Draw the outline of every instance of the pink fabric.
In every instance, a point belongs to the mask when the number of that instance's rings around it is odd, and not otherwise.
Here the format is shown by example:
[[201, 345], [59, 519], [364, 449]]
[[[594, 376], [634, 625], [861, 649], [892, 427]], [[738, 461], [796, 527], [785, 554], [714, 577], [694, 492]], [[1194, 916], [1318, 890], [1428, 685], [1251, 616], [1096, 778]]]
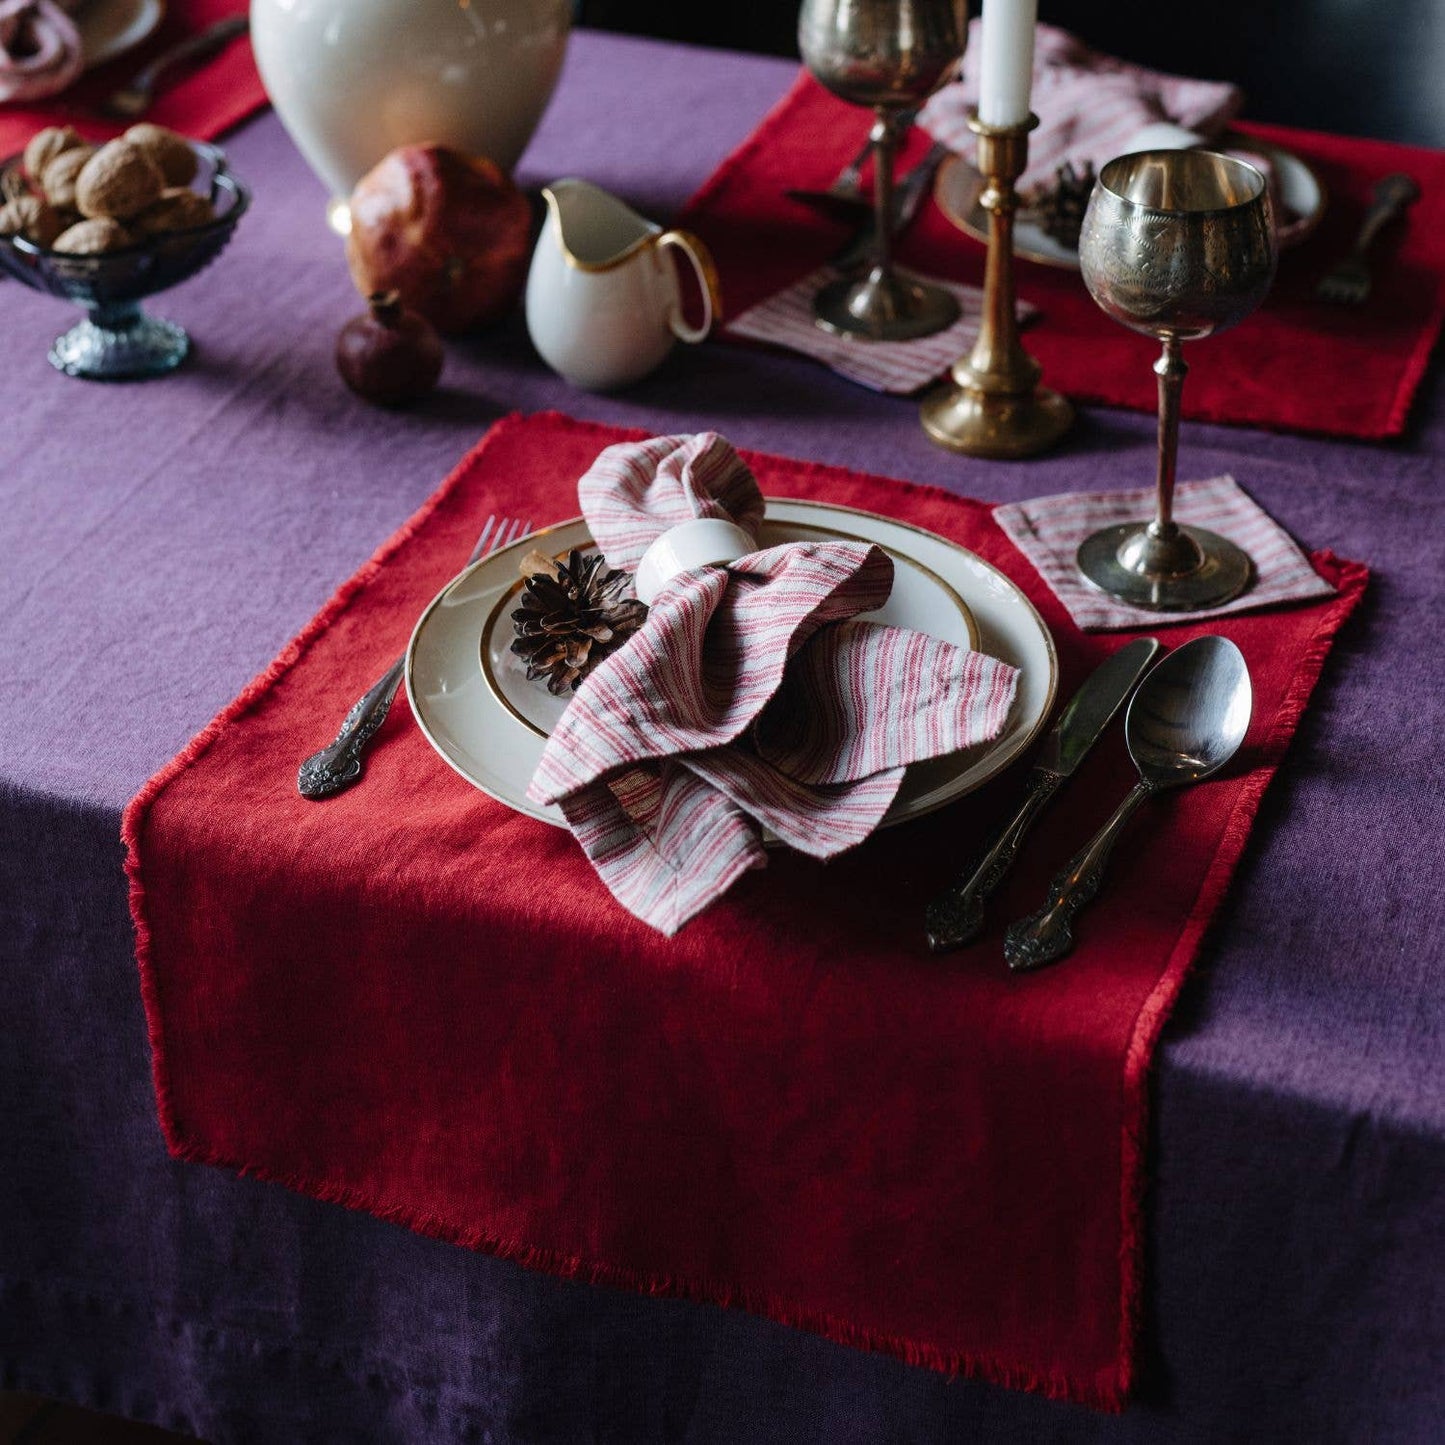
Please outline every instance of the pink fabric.
[[1182, 483], [1176, 488], [1174, 514], [1180, 522], [1204, 527], [1236, 542], [1254, 561], [1254, 583], [1236, 600], [1208, 611], [1161, 614], [1122, 605], [1086, 583], [1074, 562], [1078, 547], [1087, 535], [1104, 527], [1147, 519], [1154, 514], [1155, 494], [1152, 488], [1049, 496], [995, 508], [994, 519], [1038, 571], [1081, 630], [1092, 631], [1141, 628], [1208, 618], [1332, 595], [1335, 589], [1317, 570], [1286, 531], [1241, 489], [1231, 476], [1222, 476], [1205, 481]]
[[[548, 743], [528, 794], [539, 804], [557, 804], [601, 879], [625, 908], [661, 932], [672, 935], [750, 869], [765, 866], [762, 827], [810, 857], [829, 859], [863, 841], [882, 821], [910, 763], [947, 754], [998, 735], [1012, 705], [1018, 671], [1004, 663], [926, 635], [857, 620], [886, 601], [893, 583], [893, 563], [879, 547], [861, 541], [785, 544], [677, 575], [655, 599], [642, 630], [582, 684]], [[577, 488], [594, 539], [612, 565], [634, 570], [649, 543], [670, 527], [699, 516], [721, 517], [753, 532], [765, 505], [753, 474], [724, 438], [704, 433], [613, 445], [603, 451]]]
[[[1017, 184], [1023, 193], [1052, 181], [1055, 170], [1066, 163], [1098, 165], [1128, 150], [1131, 138], [1147, 126], [1166, 121], [1195, 133], [1203, 141], [1215, 139], [1239, 111], [1243, 97], [1239, 89], [1231, 84], [1166, 75], [1093, 51], [1068, 32], [1042, 24], [1037, 27], [1031, 105], [1041, 123], [1030, 139], [1028, 167]], [[961, 154], [972, 155], [975, 141], [967, 125], [967, 109], [977, 103], [982, 48], [976, 19], [972, 24], [959, 82], [942, 88], [924, 107], [919, 122], [929, 133]]]
[[[744, 311], [725, 327], [730, 336], [782, 347], [815, 358], [839, 374], [881, 393], [909, 395], [941, 376], [959, 356], [971, 351], [981, 323], [982, 293], [978, 288], [933, 277], [925, 278], [951, 291], [960, 302], [960, 317], [950, 327], [932, 336], [904, 342], [870, 342], [831, 333], [816, 325], [812, 307], [815, 293], [838, 273], [825, 266]], [[1036, 308], [1020, 302], [1016, 310], [1021, 320], [1033, 316]]]
[[84, 60], [80, 34], [68, 11], [75, 7], [71, 0], [0, 0], [0, 103], [32, 101], [63, 91], [82, 73]]

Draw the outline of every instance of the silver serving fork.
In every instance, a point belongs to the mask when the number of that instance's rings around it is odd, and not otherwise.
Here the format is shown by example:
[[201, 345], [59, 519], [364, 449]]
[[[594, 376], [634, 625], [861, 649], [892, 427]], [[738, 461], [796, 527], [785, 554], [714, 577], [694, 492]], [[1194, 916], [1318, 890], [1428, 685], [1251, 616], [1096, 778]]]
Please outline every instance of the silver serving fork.
[[[351, 787], [362, 775], [362, 755], [386, 718], [404, 674], [405, 659], [404, 653], [370, 689], [349, 710], [334, 741], [302, 762], [297, 777], [297, 789], [304, 798], [322, 801]], [[489, 516], [467, 561], [467, 566], [529, 534], [532, 522]]]
[[1320, 299], [1336, 304], [1357, 305], [1364, 302], [1370, 294], [1372, 278], [1367, 259], [1367, 252], [1381, 229], [1420, 197], [1420, 190], [1415, 181], [1406, 174], [1392, 174], [1381, 180], [1375, 188], [1372, 202], [1350, 253], [1333, 267], [1318, 283], [1316, 293]]

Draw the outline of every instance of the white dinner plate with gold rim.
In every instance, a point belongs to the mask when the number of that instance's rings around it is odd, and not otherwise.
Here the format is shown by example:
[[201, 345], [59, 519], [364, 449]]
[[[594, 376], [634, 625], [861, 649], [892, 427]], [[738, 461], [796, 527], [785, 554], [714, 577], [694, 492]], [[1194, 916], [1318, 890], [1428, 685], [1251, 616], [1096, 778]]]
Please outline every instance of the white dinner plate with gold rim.
[[[1009, 579], [982, 559], [937, 535], [888, 518], [828, 504], [770, 498], [758, 541], [765, 546], [826, 536], [860, 538], [883, 547], [895, 561], [895, 587], [886, 606], [867, 618], [931, 633], [962, 646], [972, 646], [1021, 668], [1018, 692], [1004, 732], [992, 742], [911, 768], [885, 823], [899, 822], [936, 810], [986, 782], [1017, 757], [1036, 736], [1051, 710], [1057, 685], [1057, 661], [1052, 639], [1031, 603]], [[484, 792], [524, 814], [561, 826], [560, 812], [530, 803], [525, 794], [549, 733], [567, 702], [552, 697], [540, 683], [527, 681], [519, 660], [510, 653], [510, 610], [518, 586], [520, 557], [534, 546], [558, 553], [590, 543], [586, 523], [579, 518], [530, 536], [479, 561], [448, 584], [421, 615], [408, 648], [404, 675], [412, 709], [427, 740], [458, 773]]]

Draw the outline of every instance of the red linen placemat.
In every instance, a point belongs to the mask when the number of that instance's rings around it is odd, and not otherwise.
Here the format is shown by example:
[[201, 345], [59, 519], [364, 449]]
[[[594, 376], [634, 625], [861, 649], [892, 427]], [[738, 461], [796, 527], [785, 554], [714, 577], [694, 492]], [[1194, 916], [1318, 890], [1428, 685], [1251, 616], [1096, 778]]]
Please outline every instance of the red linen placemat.
[[[1359, 437], [1398, 435], [1445, 317], [1445, 152], [1259, 125], [1238, 128], [1292, 150], [1317, 171], [1329, 195], [1327, 210], [1317, 233], [1282, 255], [1276, 285], [1264, 308], [1234, 331], [1190, 348], [1191, 373], [1183, 393], [1186, 417]], [[826, 187], [855, 151], [869, 124], [865, 113], [832, 97], [805, 73], [746, 141], [728, 157], [685, 209], [678, 222], [702, 235], [717, 259], [730, 314], [735, 315], [823, 263], [845, 233], [783, 195], [788, 186]], [[1155, 344], [1104, 318], [1075, 273], [1020, 260], [1017, 273], [1019, 296], [1044, 312], [1025, 340], [1044, 367], [1046, 382], [1076, 398], [1152, 411], [1156, 405]], [[1316, 281], [1350, 246], [1376, 181], [1391, 171], [1408, 171], [1423, 189], [1407, 220], [1378, 245], [1375, 289], [1368, 303], [1358, 308], [1330, 306], [1313, 298]], [[900, 246], [900, 260], [924, 272], [981, 284], [985, 248], [956, 229], [930, 201]], [[928, 138], [915, 129], [902, 161], [909, 166], [927, 149]]]
[[[503, 421], [265, 673], [134, 799], [123, 823], [161, 1123], [173, 1154], [232, 1167], [553, 1273], [738, 1306], [921, 1364], [1116, 1408], [1131, 1383], [1138, 1315], [1147, 1072], [1158, 1034], [1340, 625], [1363, 593], [1365, 568], [1320, 553], [1315, 562], [1340, 593], [1318, 603], [1224, 622], [1254, 669], [1256, 715], [1240, 765], [1228, 778], [1166, 799], [1120, 843], [1107, 892], [1087, 916], [1079, 952], [1064, 966], [1020, 978], [1006, 975], [997, 927], [980, 945], [941, 960], [923, 949], [922, 906], [972, 855], [1019, 787], [1019, 772], [939, 814], [882, 834], [829, 866], [781, 853], [669, 941], [615, 905], [567, 833], [511, 812], [472, 789], [431, 752], [399, 700], [357, 789], [321, 805], [296, 796], [295, 767], [404, 644], [416, 616], [461, 562], [488, 514], [529, 515], [541, 524], [576, 514], [575, 482], [603, 446], [636, 434], [550, 415]], [[834, 468], [750, 454], [765, 493], [817, 498], [906, 517], [975, 549], [1027, 589], [1056, 636], [1066, 692], [1121, 639], [1081, 635], [979, 502]], [[998, 926], [1037, 905], [1047, 878], [1105, 815], [1132, 777], [1117, 729], [1063, 795], [998, 904]], [[1171, 645], [1205, 629], [1166, 628]]]
[[[98, 114], [97, 102], [131, 79], [148, 61], [174, 44], [229, 16], [247, 14], [250, 0], [171, 0], [164, 20], [145, 44], [87, 73], [66, 92], [32, 104], [0, 106], [0, 157], [18, 153], [37, 130], [49, 125], [71, 125], [92, 142], [112, 138], [127, 128], [128, 122], [114, 122]], [[230, 42], [220, 54], [184, 73], [163, 88], [144, 119], [199, 139], [213, 139], [267, 103], [247, 38]]]

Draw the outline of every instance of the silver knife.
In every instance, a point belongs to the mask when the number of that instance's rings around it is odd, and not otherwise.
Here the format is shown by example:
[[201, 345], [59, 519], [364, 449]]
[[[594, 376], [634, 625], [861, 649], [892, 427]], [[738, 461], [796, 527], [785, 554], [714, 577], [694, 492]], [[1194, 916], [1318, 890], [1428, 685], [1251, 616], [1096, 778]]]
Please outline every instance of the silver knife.
[[933, 952], [946, 952], [974, 941], [983, 931], [985, 903], [1011, 868], [1026, 832], [1066, 779], [1073, 773], [1133, 691], [1161, 647], [1152, 636], [1130, 642], [1097, 667], [1071, 699], [1041, 747], [1029, 777], [1027, 794], [1020, 808], [973, 870], [926, 906], [925, 921], [929, 946]]

